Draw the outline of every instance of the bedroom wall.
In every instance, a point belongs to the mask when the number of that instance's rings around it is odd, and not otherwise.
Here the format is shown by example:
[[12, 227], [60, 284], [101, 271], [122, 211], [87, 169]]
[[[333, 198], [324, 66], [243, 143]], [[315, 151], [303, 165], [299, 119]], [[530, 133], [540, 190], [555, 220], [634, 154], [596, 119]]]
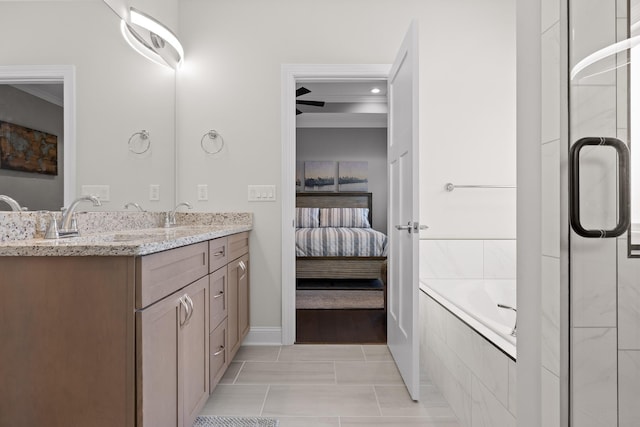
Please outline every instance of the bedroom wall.
[[373, 221], [372, 228], [385, 233], [387, 229], [387, 182], [386, 178], [387, 128], [299, 128], [297, 132], [296, 140], [297, 144], [296, 154], [298, 162], [311, 161], [368, 161], [369, 180], [368, 191], [372, 193], [372, 215]]
[[[58, 164], [58, 175], [53, 175], [0, 169], [0, 193], [14, 198], [23, 206], [27, 207], [31, 210], [59, 210], [64, 203], [63, 194], [64, 173], [62, 160], [64, 155], [63, 107], [56, 105], [17, 89], [9, 85], [0, 85], [0, 120], [52, 134], [57, 136]], [[9, 206], [4, 203], [0, 203], [0, 210], [11, 210]]]
[[[281, 254], [277, 248], [281, 240], [281, 202], [247, 202], [247, 184], [281, 184], [281, 64], [297, 63], [392, 63], [411, 20], [418, 20], [420, 37], [420, 146], [421, 222], [431, 227], [421, 237], [433, 239], [492, 239], [515, 238], [515, 190], [444, 191], [445, 182], [464, 184], [515, 184], [515, 3], [511, 0], [349, 0], [326, 0], [321, 2], [309, 0], [181, 0], [180, 5], [180, 38], [186, 50], [184, 67], [177, 74], [178, 199], [189, 201], [199, 210], [253, 211], [255, 219], [251, 242], [252, 272], [251, 328], [281, 326]], [[199, 147], [200, 136], [212, 127], [222, 134], [227, 147], [222, 156], [205, 157]], [[197, 184], [209, 184], [209, 201], [197, 202]]]

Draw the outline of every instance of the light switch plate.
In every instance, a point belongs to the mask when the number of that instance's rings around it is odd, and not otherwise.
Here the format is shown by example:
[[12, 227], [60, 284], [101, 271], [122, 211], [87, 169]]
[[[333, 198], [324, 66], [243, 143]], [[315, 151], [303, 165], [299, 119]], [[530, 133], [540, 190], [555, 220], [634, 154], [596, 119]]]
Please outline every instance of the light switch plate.
[[152, 201], [156, 201], [160, 200], [160, 186], [157, 184], [150, 184], [149, 189], [149, 200]]
[[276, 201], [276, 185], [248, 185], [248, 201]]
[[110, 185], [81, 185], [81, 195], [84, 196], [92, 195], [98, 197], [101, 202], [110, 202]]
[[197, 200], [200, 201], [207, 201], [208, 199], [208, 185], [206, 184], [201, 184], [197, 185]]

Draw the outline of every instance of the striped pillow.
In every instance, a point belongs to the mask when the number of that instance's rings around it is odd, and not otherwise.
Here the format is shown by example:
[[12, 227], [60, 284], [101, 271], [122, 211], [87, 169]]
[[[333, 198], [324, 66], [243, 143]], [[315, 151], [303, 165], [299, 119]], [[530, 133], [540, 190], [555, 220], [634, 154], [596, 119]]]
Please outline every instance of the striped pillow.
[[369, 208], [320, 208], [320, 227], [339, 227], [362, 228], [372, 228], [368, 220]]
[[295, 217], [296, 224], [296, 228], [314, 228], [319, 227], [319, 208], [296, 208], [296, 219]]

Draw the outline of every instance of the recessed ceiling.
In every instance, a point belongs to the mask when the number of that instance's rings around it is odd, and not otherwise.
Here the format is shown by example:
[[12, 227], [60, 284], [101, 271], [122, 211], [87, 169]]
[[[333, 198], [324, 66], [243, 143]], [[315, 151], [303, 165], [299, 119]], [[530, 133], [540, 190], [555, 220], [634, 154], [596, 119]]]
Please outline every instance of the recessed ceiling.
[[16, 88], [32, 95], [59, 106], [63, 106], [64, 100], [64, 94], [63, 83], [36, 83], [32, 84], [16, 84], [10, 85]]
[[[303, 87], [311, 92], [296, 97], [296, 100], [311, 101], [320, 101], [326, 103], [323, 107], [303, 105], [295, 105], [303, 113], [296, 116], [297, 127], [387, 127], [387, 84], [386, 80], [373, 80], [369, 81], [304, 82], [298, 82], [296, 89]], [[374, 88], [378, 88], [380, 92], [375, 94], [370, 91]]]

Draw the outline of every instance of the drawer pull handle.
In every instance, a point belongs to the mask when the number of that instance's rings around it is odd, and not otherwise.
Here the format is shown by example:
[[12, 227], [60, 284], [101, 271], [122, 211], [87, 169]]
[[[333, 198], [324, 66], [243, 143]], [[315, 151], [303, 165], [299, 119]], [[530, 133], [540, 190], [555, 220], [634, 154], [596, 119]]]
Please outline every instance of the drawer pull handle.
[[216, 257], [220, 256], [224, 256], [225, 252], [224, 253], [224, 249], [214, 253], [213, 256]]
[[[190, 312], [188, 304], [185, 299], [186, 294], [185, 296], [180, 297], [179, 300], [182, 306], [184, 307], [185, 311], [185, 319], [184, 321], [180, 320], [180, 325], [181, 327], [185, 325], [188, 321], [189, 317], [189, 312]], [[181, 310], [178, 312], [180, 313], [183, 311]], [[181, 319], [181, 314], [180, 317]]]
[[217, 299], [223, 296], [224, 295], [224, 291], [220, 291], [219, 294], [213, 296], [214, 299]]
[[214, 353], [213, 355], [214, 357], [219, 355], [224, 352], [225, 349], [224, 346], [219, 346], [220, 350]]

